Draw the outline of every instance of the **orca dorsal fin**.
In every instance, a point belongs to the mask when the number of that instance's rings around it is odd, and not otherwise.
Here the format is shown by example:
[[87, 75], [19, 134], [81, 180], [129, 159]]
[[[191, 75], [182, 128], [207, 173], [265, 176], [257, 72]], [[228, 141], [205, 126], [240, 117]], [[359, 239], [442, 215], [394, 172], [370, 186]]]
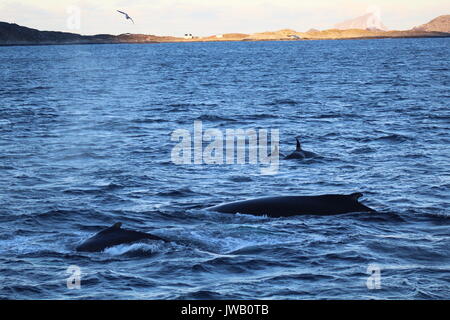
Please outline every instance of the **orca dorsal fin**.
[[359, 192], [358, 193], [354, 193], [349, 196], [354, 200], [357, 201], [359, 200], [359, 198], [363, 197], [363, 194]]
[[298, 137], [296, 137], [296, 142], [297, 140], [296, 147], [296, 151], [298, 152], [302, 151], [301, 145], [300, 141]]
[[120, 222], [118, 222], [114, 224], [111, 228], [112, 229], [120, 229], [122, 225], [122, 223]]

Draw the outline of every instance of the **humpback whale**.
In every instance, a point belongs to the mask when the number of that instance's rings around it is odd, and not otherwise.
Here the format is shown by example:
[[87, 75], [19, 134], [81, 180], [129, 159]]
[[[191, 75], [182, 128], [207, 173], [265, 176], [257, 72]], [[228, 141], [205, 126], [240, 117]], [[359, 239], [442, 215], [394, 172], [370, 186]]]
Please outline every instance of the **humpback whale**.
[[160, 241], [169, 242], [168, 241], [157, 236], [141, 232], [123, 229], [121, 228], [122, 224], [119, 222], [110, 227], [103, 230], [98, 233], [77, 246], [76, 251], [83, 252], [98, 252], [102, 251], [107, 248], [118, 245], [123, 244], [127, 244], [140, 241], [141, 240], [156, 240]]
[[270, 217], [286, 217], [298, 215], [331, 215], [348, 213], [353, 212], [373, 212], [376, 211], [358, 202], [358, 199], [362, 197], [363, 193], [355, 193], [348, 195], [333, 194], [314, 196], [290, 196], [270, 197], [234, 202], [207, 208], [207, 210], [225, 213], [237, 213], [255, 215], [266, 215]]
[[298, 137], [296, 137], [296, 141], [297, 141], [296, 145], [296, 149], [293, 153], [289, 155], [284, 158], [286, 160], [297, 159], [301, 159], [317, 157], [317, 154], [313, 153], [314, 152], [307, 151], [302, 149], [300, 141]]

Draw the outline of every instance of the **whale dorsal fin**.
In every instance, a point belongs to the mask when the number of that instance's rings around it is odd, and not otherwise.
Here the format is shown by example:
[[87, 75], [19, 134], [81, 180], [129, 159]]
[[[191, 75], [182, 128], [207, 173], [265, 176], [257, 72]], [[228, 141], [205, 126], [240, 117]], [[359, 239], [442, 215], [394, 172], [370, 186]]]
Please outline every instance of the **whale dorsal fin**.
[[122, 223], [120, 222], [118, 222], [114, 224], [111, 228], [112, 229], [120, 229], [122, 225]]
[[296, 142], [297, 140], [296, 147], [296, 151], [298, 152], [302, 151], [301, 145], [300, 141], [298, 137], [296, 137]]
[[353, 199], [353, 200], [358, 201], [359, 198], [363, 197], [363, 194], [358, 192], [359, 193], [354, 193], [349, 196]]

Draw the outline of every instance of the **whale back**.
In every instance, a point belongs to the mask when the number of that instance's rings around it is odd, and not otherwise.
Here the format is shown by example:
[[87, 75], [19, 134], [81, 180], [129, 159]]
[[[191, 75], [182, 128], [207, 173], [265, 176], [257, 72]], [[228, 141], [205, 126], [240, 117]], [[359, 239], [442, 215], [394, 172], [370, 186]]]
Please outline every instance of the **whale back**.
[[209, 210], [225, 213], [237, 213], [257, 215], [266, 215], [272, 217], [284, 217], [298, 215], [332, 215], [353, 212], [370, 212], [374, 210], [362, 204], [358, 201], [362, 194], [360, 193], [355, 193], [350, 195], [339, 195], [335, 194], [315, 196], [293, 196], [271, 197], [248, 200], [229, 203], [209, 208]]
[[285, 157], [283, 158], [286, 160], [298, 159], [313, 158], [318, 157], [318, 155], [313, 152], [303, 150], [301, 144], [300, 140], [297, 136], [296, 139], [296, 150], [292, 153]]
[[166, 241], [166, 240], [156, 236], [142, 232], [130, 230], [123, 229], [121, 228], [122, 224], [121, 223], [117, 223], [112, 226], [103, 230], [86, 240], [75, 249], [78, 251], [93, 252], [97, 252], [102, 251], [107, 248], [122, 244], [127, 244], [139, 241], [144, 239]]

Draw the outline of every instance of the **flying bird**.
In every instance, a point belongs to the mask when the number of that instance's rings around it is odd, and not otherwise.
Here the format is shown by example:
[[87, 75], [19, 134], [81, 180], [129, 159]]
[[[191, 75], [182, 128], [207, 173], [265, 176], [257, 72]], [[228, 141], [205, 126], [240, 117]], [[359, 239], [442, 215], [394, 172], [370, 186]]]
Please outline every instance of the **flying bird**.
[[126, 13], [122, 11], [118, 10], [117, 9], [118, 12], [126, 16], [125, 17], [128, 21], [128, 19], [132, 21], [134, 25], [134, 20]]

